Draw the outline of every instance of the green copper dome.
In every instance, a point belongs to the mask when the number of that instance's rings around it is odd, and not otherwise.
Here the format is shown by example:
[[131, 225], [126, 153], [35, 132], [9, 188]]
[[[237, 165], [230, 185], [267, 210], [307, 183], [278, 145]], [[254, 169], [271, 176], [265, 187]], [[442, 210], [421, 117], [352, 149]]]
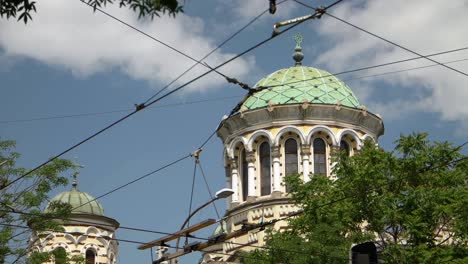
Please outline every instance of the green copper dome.
[[[67, 203], [71, 205], [73, 209], [72, 213], [79, 214], [88, 214], [104, 216], [104, 211], [103, 206], [92, 196], [84, 192], [78, 191], [77, 186], [76, 179], [73, 184], [73, 188], [71, 191], [63, 192], [59, 194], [52, 198], [50, 202], [59, 201], [57, 202]], [[45, 211], [46, 213], [49, 212], [49, 204], [46, 206]]]
[[257, 91], [253, 92], [241, 105], [240, 110], [243, 111], [261, 108], [271, 105], [281, 105], [305, 103], [322, 104], [339, 104], [345, 106], [356, 108], [361, 105], [351, 90], [346, 84], [326, 71], [310, 67], [303, 66], [299, 63], [295, 66], [288, 68], [279, 70], [260, 80], [254, 87]]

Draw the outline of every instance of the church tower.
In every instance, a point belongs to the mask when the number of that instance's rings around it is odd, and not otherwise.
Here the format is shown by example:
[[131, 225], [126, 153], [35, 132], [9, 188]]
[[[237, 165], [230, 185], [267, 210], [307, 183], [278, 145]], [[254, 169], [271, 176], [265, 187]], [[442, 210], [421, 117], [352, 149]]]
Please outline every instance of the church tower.
[[[49, 207], [52, 202], [56, 201], [70, 204], [73, 209], [70, 217], [67, 221], [59, 220], [65, 230], [62, 232], [49, 232], [33, 233], [30, 243], [30, 247], [32, 251], [41, 252], [48, 252], [67, 253], [69, 257], [76, 256], [82, 256], [85, 260], [85, 264], [115, 264], [118, 253], [118, 243], [115, 239], [116, 237], [115, 232], [119, 225], [117, 221], [104, 215], [104, 210], [100, 202], [86, 192], [82, 192], [78, 190], [78, 184], [76, 178], [77, 174], [75, 172], [71, 190], [59, 194], [54, 197], [45, 208], [45, 212], [49, 212]], [[51, 260], [50, 264], [59, 263], [59, 261]]]
[[[294, 37], [297, 44], [293, 54], [294, 66], [278, 70], [261, 79], [232, 112], [230, 116], [223, 120], [217, 133], [224, 145], [224, 156], [228, 186], [234, 190], [225, 217], [226, 231], [230, 233], [241, 229], [243, 225], [265, 222], [286, 217], [296, 212], [300, 209], [290, 201], [288, 186], [284, 182], [284, 176], [292, 174], [299, 174], [304, 182], [309, 181], [313, 175], [321, 174], [333, 177], [332, 171], [333, 165], [331, 156], [334, 150], [345, 150], [351, 155], [358, 153], [365, 140], [377, 141], [384, 132], [384, 126], [381, 117], [370, 112], [361, 104], [348, 86], [335, 76], [323, 70], [302, 65], [303, 55], [301, 46], [302, 38], [299, 34]], [[242, 236], [232, 238], [225, 243], [213, 247], [211, 252], [204, 255], [202, 263], [217, 261], [229, 261], [234, 258], [236, 252], [253, 250], [257, 246], [264, 245], [265, 232], [261, 230], [253, 230]], [[278, 221], [272, 228], [279, 230], [286, 227], [286, 221]]]

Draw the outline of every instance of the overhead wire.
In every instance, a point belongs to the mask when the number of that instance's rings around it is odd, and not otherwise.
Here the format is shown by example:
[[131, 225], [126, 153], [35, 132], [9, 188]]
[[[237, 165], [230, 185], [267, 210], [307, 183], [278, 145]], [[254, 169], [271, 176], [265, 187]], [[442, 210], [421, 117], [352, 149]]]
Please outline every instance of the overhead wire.
[[[49, 116], [27, 119], [6, 120], [0, 121], [1, 124], [36, 121], [56, 119], [103, 115], [114, 113], [131, 111], [133, 109], [123, 109], [119, 110], [112, 110], [100, 112], [82, 113], [66, 115]], [[361, 68], [340, 72], [323, 76], [306, 79], [305, 80], [288, 82], [283, 84], [282, 85], [288, 85], [311, 80], [325, 78], [350, 73], [382, 67], [414, 60], [422, 59], [422, 57], [414, 57], [408, 59], [400, 60], [392, 62]], [[219, 97], [210, 99], [198, 100], [160, 105], [148, 107], [148, 109], [152, 109], [194, 104], [215, 101], [219, 101], [236, 98], [240, 98], [242, 96], [229, 96], [225, 97]], [[344, 82], [360, 79], [375, 77], [421, 69], [440, 66], [437, 64], [428, 65], [408, 68], [400, 70], [384, 72], [370, 75], [359, 76], [348, 79], [340, 80]], [[464, 50], [468, 50], [468, 46], [463, 48], [461, 48], [425, 55], [428, 57], [456, 52]], [[468, 58], [461, 59], [441, 62], [444, 64], [450, 64], [459, 62], [468, 61]], [[263, 86], [266, 88], [273, 88], [281, 85], [274, 85], [272, 86]], [[340, 82], [338, 81], [334, 81], [331, 83]]]
[[[202, 78], [210, 73], [244, 55], [261, 46], [275, 38], [300, 25], [307, 20], [303, 20], [292, 25], [288, 27], [279, 33], [275, 35], [273, 35], [238, 54], [227, 60], [221, 63], [200, 75], [188, 81], [174, 89], [166, 93], [159, 97], [154, 99], [146, 104], [143, 103], [136, 105], [136, 109], [132, 112], [124, 116], [113, 122], [97, 132], [89, 136], [82, 140], [37, 166], [20, 176], [14, 180], [4, 185], [0, 190], [4, 189], [10, 186], [16, 182], [39, 169], [50, 162], [58, 158], [74, 149], [79, 146], [99, 135], [105, 131], [116, 125], [137, 113], [142, 110], [154, 104], [180, 90], [194, 82]], [[324, 10], [330, 8], [343, 1], [344, 0], [337, 0], [337, 1], [326, 7], [322, 9]], [[311, 17], [311, 19], [316, 17], [320, 14], [316, 11]]]
[[[181, 157], [165, 165], [154, 170], [126, 183], [115, 188], [84, 203], [79, 206], [72, 208], [72, 211], [77, 209], [85, 205], [97, 200], [113, 193], [128, 186], [145, 178], [158, 172], [178, 163], [190, 157], [192, 157], [192, 154], [188, 154], [186, 155]], [[217, 129], [215, 129], [200, 146], [198, 149], [203, 149], [203, 148], [213, 137], [216, 133]]]
[[[0, 121], [0, 124], [16, 123], [25, 122], [37, 121], [57, 119], [72, 118], [77, 117], [94, 116], [110, 114], [114, 113], [129, 112], [133, 110], [133, 108], [128, 108], [126, 109], [120, 109], [105, 111], [97, 112], [81, 113], [65, 115], [46, 116], [34, 118], [25, 119], [21, 119], [7, 120]], [[161, 105], [153, 105], [147, 109], [155, 109], [178, 106], [195, 104], [209, 102], [220, 101], [237, 98], [239, 98], [242, 96], [226, 96], [222, 97], [217, 97], [208, 99], [188, 101]]]
[[[212, 193], [211, 189], [208, 182], [203, 169], [201, 165], [201, 161], [199, 161], [198, 164], [198, 166], [200, 170], [205, 184], [210, 197], [211, 200], [214, 197]], [[215, 203], [213, 201], [213, 206], [218, 219], [220, 218], [220, 216], [219, 212]]]
[[[221, 243], [229, 243], [235, 245], [242, 246], [246, 246], [254, 248], [263, 249], [273, 249], [293, 253], [301, 254], [301, 252], [287, 249], [279, 249], [266, 246], [262, 246], [254, 245], [247, 243], [241, 243], [230, 241], [225, 241]], [[123, 229], [133, 231], [153, 233], [164, 235], [177, 235], [174, 233], [165, 232], [125, 226], [119, 226], [119, 229]], [[65, 218], [61, 217], [52, 217], [55, 219], [73, 222], [85, 225], [95, 225], [96, 222], [74, 219]], [[126, 242], [143, 245], [148, 242], [144, 242], [124, 239], [113, 239], [119, 241]], [[11, 224], [0, 223], [0, 225], [22, 228], [32, 229], [30, 227], [26, 226]], [[192, 235], [189, 237], [196, 239], [207, 241], [211, 241], [211, 238], [206, 238]], [[19, 212], [13, 212], [11, 213], [26, 215], [36, 215], [31, 213]], [[44, 231], [48, 232], [67, 233], [66, 232], [49, 229]], [[184, 249], [184, 248], [168, 245], [165, 246], [176, 249]], [[114, 226], [110, 224], [101, 223], [98, 225], [112, 227]], [[206, 251], [200, 250], [196, 250], [199, 251], [204, 252]], [[221, 254], [226, 254], [224, 253], [218, 253]]]
[[[416, 60], [424, 58], [422, 57], [414, 57], [412, 58], [404, 59], [375, 65], [358, 68], [350, 70], [347, 70], [326, 75], [317, 77], [309, 78], [302, 80], [288, 82], [283, 84], [263, 86], [258, 87], [257, 89], [266, 89], [271, 88], [298, 83], [312, 80], [319, 79], [341, 75], [356, 72], [373, 69], [401, 63]], [[451, 53], [460, 51], [464, 50], [468, 50], [468, 47], [462, 47], [464, 48], [459, 48], [451, 50], [440, 52], [429, 54], [424, 57], [431, 57]], [[468, 59], [463, 59], [461, 60], [457, 60], [446, 62], [451, 63], [468, 60]], [[420, 67], [416, 67], [415, 69], [428, 67], [430, 66], [422, 66]], [[440, 64], [436, 64], [435, 66]], [[409, 70], [413, 69], [411, 68]]]
[[[324, 14], [337, 20], [361, 31], [372, 36], [388, 43], [406, 51], [426, 59], [441, 66], [458, 73], [468, 77], [468, 74], [464, 72], [444, 64], [421, 54], [421, 53], [413, 51], [413, 50], [403, 46], [376, 34], [369, 31], [359, 26], [353, 24], [345, 20], [335, 16], [326, 11], [325, 12]], [[294, 0], [295, 2], [307, 7], [313, 10], [317, 11], [317, 9], [300, 1], [296, 0]]]
[[[248, 27], [261, 17], [269, 10], [267, 9], [256, 16], [252, 19], [246, 24], [223, 41], [199, 60], [198, 60], [187, 54], [158, 39], [155, 37], [122, 20], [99, 8], [83, 0], [79, 0], [89, 6], [94, 10], [99, 12], [113, 19], [126, 26], [147, 37], [174, 51], [191, 60], [195, 62], [195, 63], [158, 91], [152, 96], [147, 99], [143, 104], [146, 104], [174, 83], [199, 64], [205, 67], [209, 67], [201, 62], [210, 56], [215, 52], [222, 47], [231, 40]], [[289, 0], [284, 0], [280, 2], [277, 4], [279, 5]], [[224, 77], [227, 76], [217, 71], [216, 72]]]

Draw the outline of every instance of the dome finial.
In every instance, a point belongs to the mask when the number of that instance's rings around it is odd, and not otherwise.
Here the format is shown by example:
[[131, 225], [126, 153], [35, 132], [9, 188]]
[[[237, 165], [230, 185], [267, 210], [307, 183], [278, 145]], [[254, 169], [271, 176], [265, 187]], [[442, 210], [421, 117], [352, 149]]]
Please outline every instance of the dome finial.
[[77, 190], [78, 183], [77, 181], [77, 177], [79, 173], [80, 172], [76, 171], [73, 173], [73, 180], [72, 184], [73, 190]]
[[74, 172], [72, 176], [73, 178], [72, 186], [72, 190], [76, 190], [76, 191], [78, 190], [77, 186], [78, 186], [77, 176], [79, 175], [79, 170], [80, 168], [84, 168], [85, 167], [79, 164], [75, 160], [74, 165], [75, 165], [74, 168]]
[[302, 61], [304, 57], [304, 54], [302, 53], [302, 49], [301, 45], [303, 41], [303, 38], [301, 34], [299, 33], [297, 33], [297, 34], [293, 36], [293, 39], [296, 43], [295, 51], [293, 54], [293, 58], [295, 61], [295, 65], [297, 66], [302, 65]]

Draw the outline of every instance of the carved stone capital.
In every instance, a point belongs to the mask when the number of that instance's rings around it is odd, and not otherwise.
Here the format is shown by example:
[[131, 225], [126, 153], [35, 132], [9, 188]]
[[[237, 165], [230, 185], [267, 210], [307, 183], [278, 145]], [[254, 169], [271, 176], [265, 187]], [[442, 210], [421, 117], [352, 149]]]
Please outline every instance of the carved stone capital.
[[254, 163], [256, 161], [256, 157], [255, 152], [246, 152], [246, 161], [249, 163]]
[[238, 163], [236, 159], [230, 159], [229, 161], [229, 165], [232, 171], [232, 169], [237, 169], [238, 165]]
[[280, 148], [278, 146], [274, 146], [273, 148], [272, 146], [271, 152], [271, 156], [274, 158], [279, 158], [281, 155]]
[[307, 155], [307, 156], [311, 155], [311, 151], [310, 147], [311, 148], [310, 144], [301, 144], [301, 155]]

